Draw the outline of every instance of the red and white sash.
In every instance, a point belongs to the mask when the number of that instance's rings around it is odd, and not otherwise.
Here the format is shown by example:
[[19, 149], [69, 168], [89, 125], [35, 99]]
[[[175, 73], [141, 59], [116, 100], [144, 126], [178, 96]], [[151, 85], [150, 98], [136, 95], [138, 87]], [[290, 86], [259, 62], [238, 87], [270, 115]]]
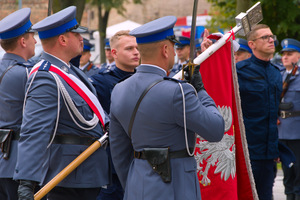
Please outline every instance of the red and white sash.
[[[51, 65], [48, 70], [55, 73], [65, 80], [71, 88], [79, 94], [87, 103], [96, 115], [101, 123], [104, 128], [105, 126], [105, 114], [103, 109], [97, 98], [87, 87], [82, 81], [73, 75], [67, 73], [58, 67], [52, 64]], [[29, 77], [33, 74], [37, 72], [42, 64], [46, 61], [42, 60], [37, 64], [33, 67], [29, 75]]]

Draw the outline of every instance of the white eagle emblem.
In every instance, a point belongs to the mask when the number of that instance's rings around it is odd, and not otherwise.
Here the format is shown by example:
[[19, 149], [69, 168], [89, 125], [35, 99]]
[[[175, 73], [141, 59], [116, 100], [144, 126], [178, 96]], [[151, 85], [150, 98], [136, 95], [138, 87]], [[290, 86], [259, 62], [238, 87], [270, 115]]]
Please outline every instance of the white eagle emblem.
[[[234, 136], [229, 135], [224, 133], [224, 136], [220, 142], [215, 142], [201, 141], [196, 145], [200, 150], [201, 153], [196, 152], [195, 157], [197, 164], [197, 171], [200, 172], [201, 178], [200, 182], [205, 186], [210, 185], [211, 181], [208, 176], [208, 172], [211, 166], [215, 166], [216, 164], [215, 174], [220, 173], [221, 179], [227, 180], [230, 176], [234, 179], [236, 172], [235, 151]], [[218, 105], [218, 109], [223, 117], [225, 122], [225, 133], [229, 130], [232, 125], [232, 113], [230, 107], [224, 106], [221, 109]], [[205, 159], [207, 163], [205, 169], [199, 165], [202, 164]], [[197, 136], [202, 140], [202, 137]]]
[[286, 38], [283, 42], [286, 49], [288, 46], [288, 40]]

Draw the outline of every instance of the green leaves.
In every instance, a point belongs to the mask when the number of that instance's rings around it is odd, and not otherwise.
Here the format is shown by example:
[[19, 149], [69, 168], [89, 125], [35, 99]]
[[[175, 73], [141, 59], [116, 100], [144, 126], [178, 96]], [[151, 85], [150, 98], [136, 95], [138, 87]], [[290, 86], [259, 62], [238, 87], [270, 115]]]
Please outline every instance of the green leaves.
[[[260, 0], [262, 7], [263, 16], [263, 20], [261, 23], [267, 24], [271, 28], [272, 32], [278, 36], [279, 43], [283, 39], [288, 37], [291, 38], [300, 39], [300, 0]], [[212, 5], [211, 10], [209, 14], [213, 16], [211, 21], [208, 25], [211, 32], [216, 32], [218, 28], [222, 28], [228, 30], [236, 25], [235, 18], [240, 12], [244, 12], [257, 2], [253, 0], [208, 0]], [[249, 7], [245, 9], [245, 5], [250, 5]]]

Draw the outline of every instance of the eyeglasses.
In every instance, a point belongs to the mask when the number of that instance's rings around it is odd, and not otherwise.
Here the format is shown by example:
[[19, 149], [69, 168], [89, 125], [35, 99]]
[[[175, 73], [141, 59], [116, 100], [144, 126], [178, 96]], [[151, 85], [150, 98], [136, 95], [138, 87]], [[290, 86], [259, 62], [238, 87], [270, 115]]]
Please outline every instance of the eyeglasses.
[[266, 35], [261, 37], [251, 40], [254, 41], [258, 39], [263, 39], [261, 40], [269, 42], [271, 37], [274, 41], [277, 40], [277, 36], [275, 35]]

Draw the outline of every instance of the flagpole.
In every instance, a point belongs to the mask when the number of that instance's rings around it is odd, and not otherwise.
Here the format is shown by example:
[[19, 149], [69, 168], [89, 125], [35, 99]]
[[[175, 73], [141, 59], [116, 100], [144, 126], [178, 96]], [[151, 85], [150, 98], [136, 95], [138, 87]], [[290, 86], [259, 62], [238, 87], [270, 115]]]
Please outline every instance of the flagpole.
[[106, 142], [107, 142], [108, 134], [109, 133], [105, 133], [100, 139], [96, 141], [83, 152], [74, 160], [59, 173], [50, 181], [34, 195], [34, 200], [39, 200], [42, 198], [49, 192], [59, 183], [65, 178], [73, 171], [84, 161], [99, 148]]
[[[262, 14], [260, 2], [257, 2], [257, 3], [244, 13], [243, 12], [238, 15], [235, 19], [236, 19], [237, 25], [216, 42], [198, 56], [193, 61], [194, 64], [198, 65], [200, 64], [209, 57], [226, 43], [234, 34], [239, 33], [240, 35], [244, 35], [248, 34], [251, 30], [251, 28], [262, 20]], [[181, 71], [174, 75], [172, 78], [178, 79], [182, 79], [182, 69]]]

